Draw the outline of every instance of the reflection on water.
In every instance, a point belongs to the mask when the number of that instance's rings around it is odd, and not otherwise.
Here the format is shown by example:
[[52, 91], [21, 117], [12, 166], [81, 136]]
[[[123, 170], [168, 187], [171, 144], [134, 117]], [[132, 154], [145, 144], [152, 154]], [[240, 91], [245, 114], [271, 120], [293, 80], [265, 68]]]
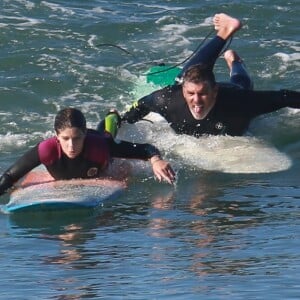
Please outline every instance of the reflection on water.
[[[281, 269], [286, 265], [294, 274], [297, 269], [292, 269], [291, 260], [298, 258], [299, 238], [299, 207], [297, 200], [297, 189], [286, 187], [280, 192], [266, 181], [262, 181], [259, 175], [250, 177], [198, 171], [182, 170], [176, 188], [164, 184], [157, 190], [159, 184], [131, 182], [128, 193], [104, 209], [93, 211], [89, 210], [80, 213], [68, 212], [45, 214], [10, 216], [11, 233], [22, 239], [29, 239], [35, 252], [39, 253], [35, 260], [36, 265], [48, 271], [48, 282], [56, 292], [58, 299], [64, 295], [65, 299], [78, 299], [89, 296], [97, 298], [103, 292], [115, 296], [120, 296], [120, 289], [130, 298], [133, 294], [134, 286], [139, 285], [153, 298], [169, 288], [176, 294], [180, 295], [183, 289], [189, 290], [198, 286], [197, 291], [203, 293], [213, 290], [220, 295], [227, 291], [216, 287], [216, 279], [220, 286], [234, 276], [245, 279], [259, 280], [260, 276], [265, 276], [264, 282], [273, 281], [272, 285], [281, 285], [273, 280], [276, 276], [283, 276]], [[75, 270], [80, 271], [81, 281], [74, 274]], [[249, 287], [255, 293], [257, 286]], [[69, 292], [68, 296], [63, 292], [66, 288]], [[291, 281], [293, 292], [295, 280]], [[136, 191], [133, 198], [131, 188]], [[114, 285], [119, 288], [111, 290]], [[156, 281], [158, 273], [160, 280]]]
[[[211, 274], [249, 275], [253, 274], [270, 260], [287, 259], [284, 255], [270, 255], [264, 248], [272, 247], [273, 241], [279, 242], [282, 238], [282, 233], [278, 236], [264, 236], [263, 228], [267, 227], [267, 232], [271, 232], [278, 227], [280, 223], [284, 223], [284, 211], [283, 206], [291, 206], [290, 202], [283, 205], [284, 201], [277, 199], [277, 192], [273, 196], [270, 203], [266, 194], [266, 190], [272, 191], [276, 187], [266, 187], [265, 195], [261, 194], [251, 198], [247, 190], [249, 183], [253, 191], [253, 184], [245, 180], [238, 180], [235, 184], [245, 186], [245, 194], [242, 189], [240, 196], [232, 194], [233, 189], [231, 185], [227, 187], [225, 183], [222, 187], [212, 183], [217, 175], [207, 176], [191, 181], [188, 186], [181, 183], [181, 187], [187, 187], [168, 193], [164, 196], [153, 197], [151, 219], [149, 223], [149, 235], [159, 239], [171, 238], [176, 240], [174, 249], [169, 245], [167, 257], [173, 252], [180, 261], [184, 256], [185, 262], [189, 264], [189, 269], [199, 276], [203, 276]], [[177, 249], [178, 245], [186, 254], [182, 257], [177, 257]], [[271, 266], [268, 274], [278, 274], [277, 270]], [[281, 215], [281, 221], [276, 221], [276, 214]], [[166, 256], [159, 258], [164, 261]], [[174, 217], [174, 210], [178, 211]], [[256, 236], [257, 231], [261, 236]], [[156, 260], [160, 257], [155, 255]], [[257, 244], [258, 237], [260, 242]], [[174, 244], [173, 240], [170, 245]]]

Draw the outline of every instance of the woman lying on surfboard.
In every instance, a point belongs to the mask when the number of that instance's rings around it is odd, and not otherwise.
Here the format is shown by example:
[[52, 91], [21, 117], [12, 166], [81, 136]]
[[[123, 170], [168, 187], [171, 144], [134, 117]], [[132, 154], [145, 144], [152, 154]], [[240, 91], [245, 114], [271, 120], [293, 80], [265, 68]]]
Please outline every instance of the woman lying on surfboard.
[[154, 174], [159, 181], [165, 180], [172, 185], [175, 178], [175, 174], [170, 164], [162, 159], [159, 150], [151, 144], [140, 144], [123, 141], [115, 142], [111, 134], [107, 130], [102, 134], [97, 131], [86, 128], [86, 120], [82, 112], [74, 108], [65, 108], [58, 112], [55, 119], [54, 126], [56, 135], [41, 142], [27, 152], [8, 169], [4, 173], [0, 178], [0, 195], [6, 192], [16, 182], [30, 171], [39, 165], [44, 164], [50, 174], [57, 180], [77, 178], [97, 178], [103, 176], [108, 168], [113, 157], [148, 160], [151, 162]]

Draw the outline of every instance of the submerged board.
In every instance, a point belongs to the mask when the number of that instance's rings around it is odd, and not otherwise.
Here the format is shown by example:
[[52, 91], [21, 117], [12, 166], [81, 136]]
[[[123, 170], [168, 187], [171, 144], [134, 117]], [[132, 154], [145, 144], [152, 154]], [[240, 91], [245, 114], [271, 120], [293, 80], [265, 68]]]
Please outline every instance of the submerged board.
[[11, 193], [9, 202], [1, 208], [2, 210], [7, 213], [26, 211], [45, 210], [58, 210], [65, 209], [88, 208], [93, 208], [103, 205], [104, 202], [113, 198], [126, 188], [125, 182], [123, 181], [108, 179], [83, 179], [61, 180], [55, 180], [50, 176], [48, 172], [41, 170], [34, 170], [27, 174], [21, 184]]
[[151, 83], [157, 85], [161, 87], [174, 84], [177, 76], [181, 71], [182, 70], [177, 67], [173, 66], [168, 66], [163, 64], [161, 65], [153, 66], [147, 71], [146, 76], [147, 83]]

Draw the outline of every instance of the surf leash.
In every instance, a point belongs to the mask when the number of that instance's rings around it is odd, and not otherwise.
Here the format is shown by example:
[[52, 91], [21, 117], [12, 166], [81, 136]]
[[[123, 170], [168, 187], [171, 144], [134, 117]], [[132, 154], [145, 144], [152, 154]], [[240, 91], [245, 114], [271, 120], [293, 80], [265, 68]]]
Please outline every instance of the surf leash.
[[[167, 72], [180, 66], [187, 62], [187, 61], [193, 57], [206, 41], [212, 34], [215, 30], [213, 29], [209, 31], [209, 32], [202, 40], [194, 51], [187, 57], [182, 61], [169, 67], [163, 69], [148, 73], [146, 73], [140, 74], [143, 76], [149, 76], [161, 73]], [[136, 58], [136, 56], [124, 48], [116, 44], [110, 43], [101, 43], [94, 46], [97, 47], [112, 47], [116, 48], [129, 55]], [[232, 41], [233, 37], [230, 37], [221, 53], [220, 52], [219, 57], [228, 49]], [[164, 63], [160, 64], [158, 64], [158, 66], [162, 65], [163, 67]]]

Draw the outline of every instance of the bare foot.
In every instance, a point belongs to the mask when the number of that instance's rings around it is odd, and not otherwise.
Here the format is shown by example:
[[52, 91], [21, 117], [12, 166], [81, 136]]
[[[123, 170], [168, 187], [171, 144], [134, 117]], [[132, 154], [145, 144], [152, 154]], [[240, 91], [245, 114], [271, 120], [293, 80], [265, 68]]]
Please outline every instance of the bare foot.
[[232, 64], [235, 60], [236, 61], [242, 62], [242, 60], [236, 52], [230, 49], [226, 51], [225, 50], [224, 57], [224, 58], [227, 64], [230, 71], [232, 70]]
[[237, 19], [229, 16], [229, 15], [222, 13], [218, 14], [216, 14], [213, 19], [213, 22], [218, 36], [226, 40], [230, 37], [238, 30], [242, 27], [242, 26], [241, 22]]

